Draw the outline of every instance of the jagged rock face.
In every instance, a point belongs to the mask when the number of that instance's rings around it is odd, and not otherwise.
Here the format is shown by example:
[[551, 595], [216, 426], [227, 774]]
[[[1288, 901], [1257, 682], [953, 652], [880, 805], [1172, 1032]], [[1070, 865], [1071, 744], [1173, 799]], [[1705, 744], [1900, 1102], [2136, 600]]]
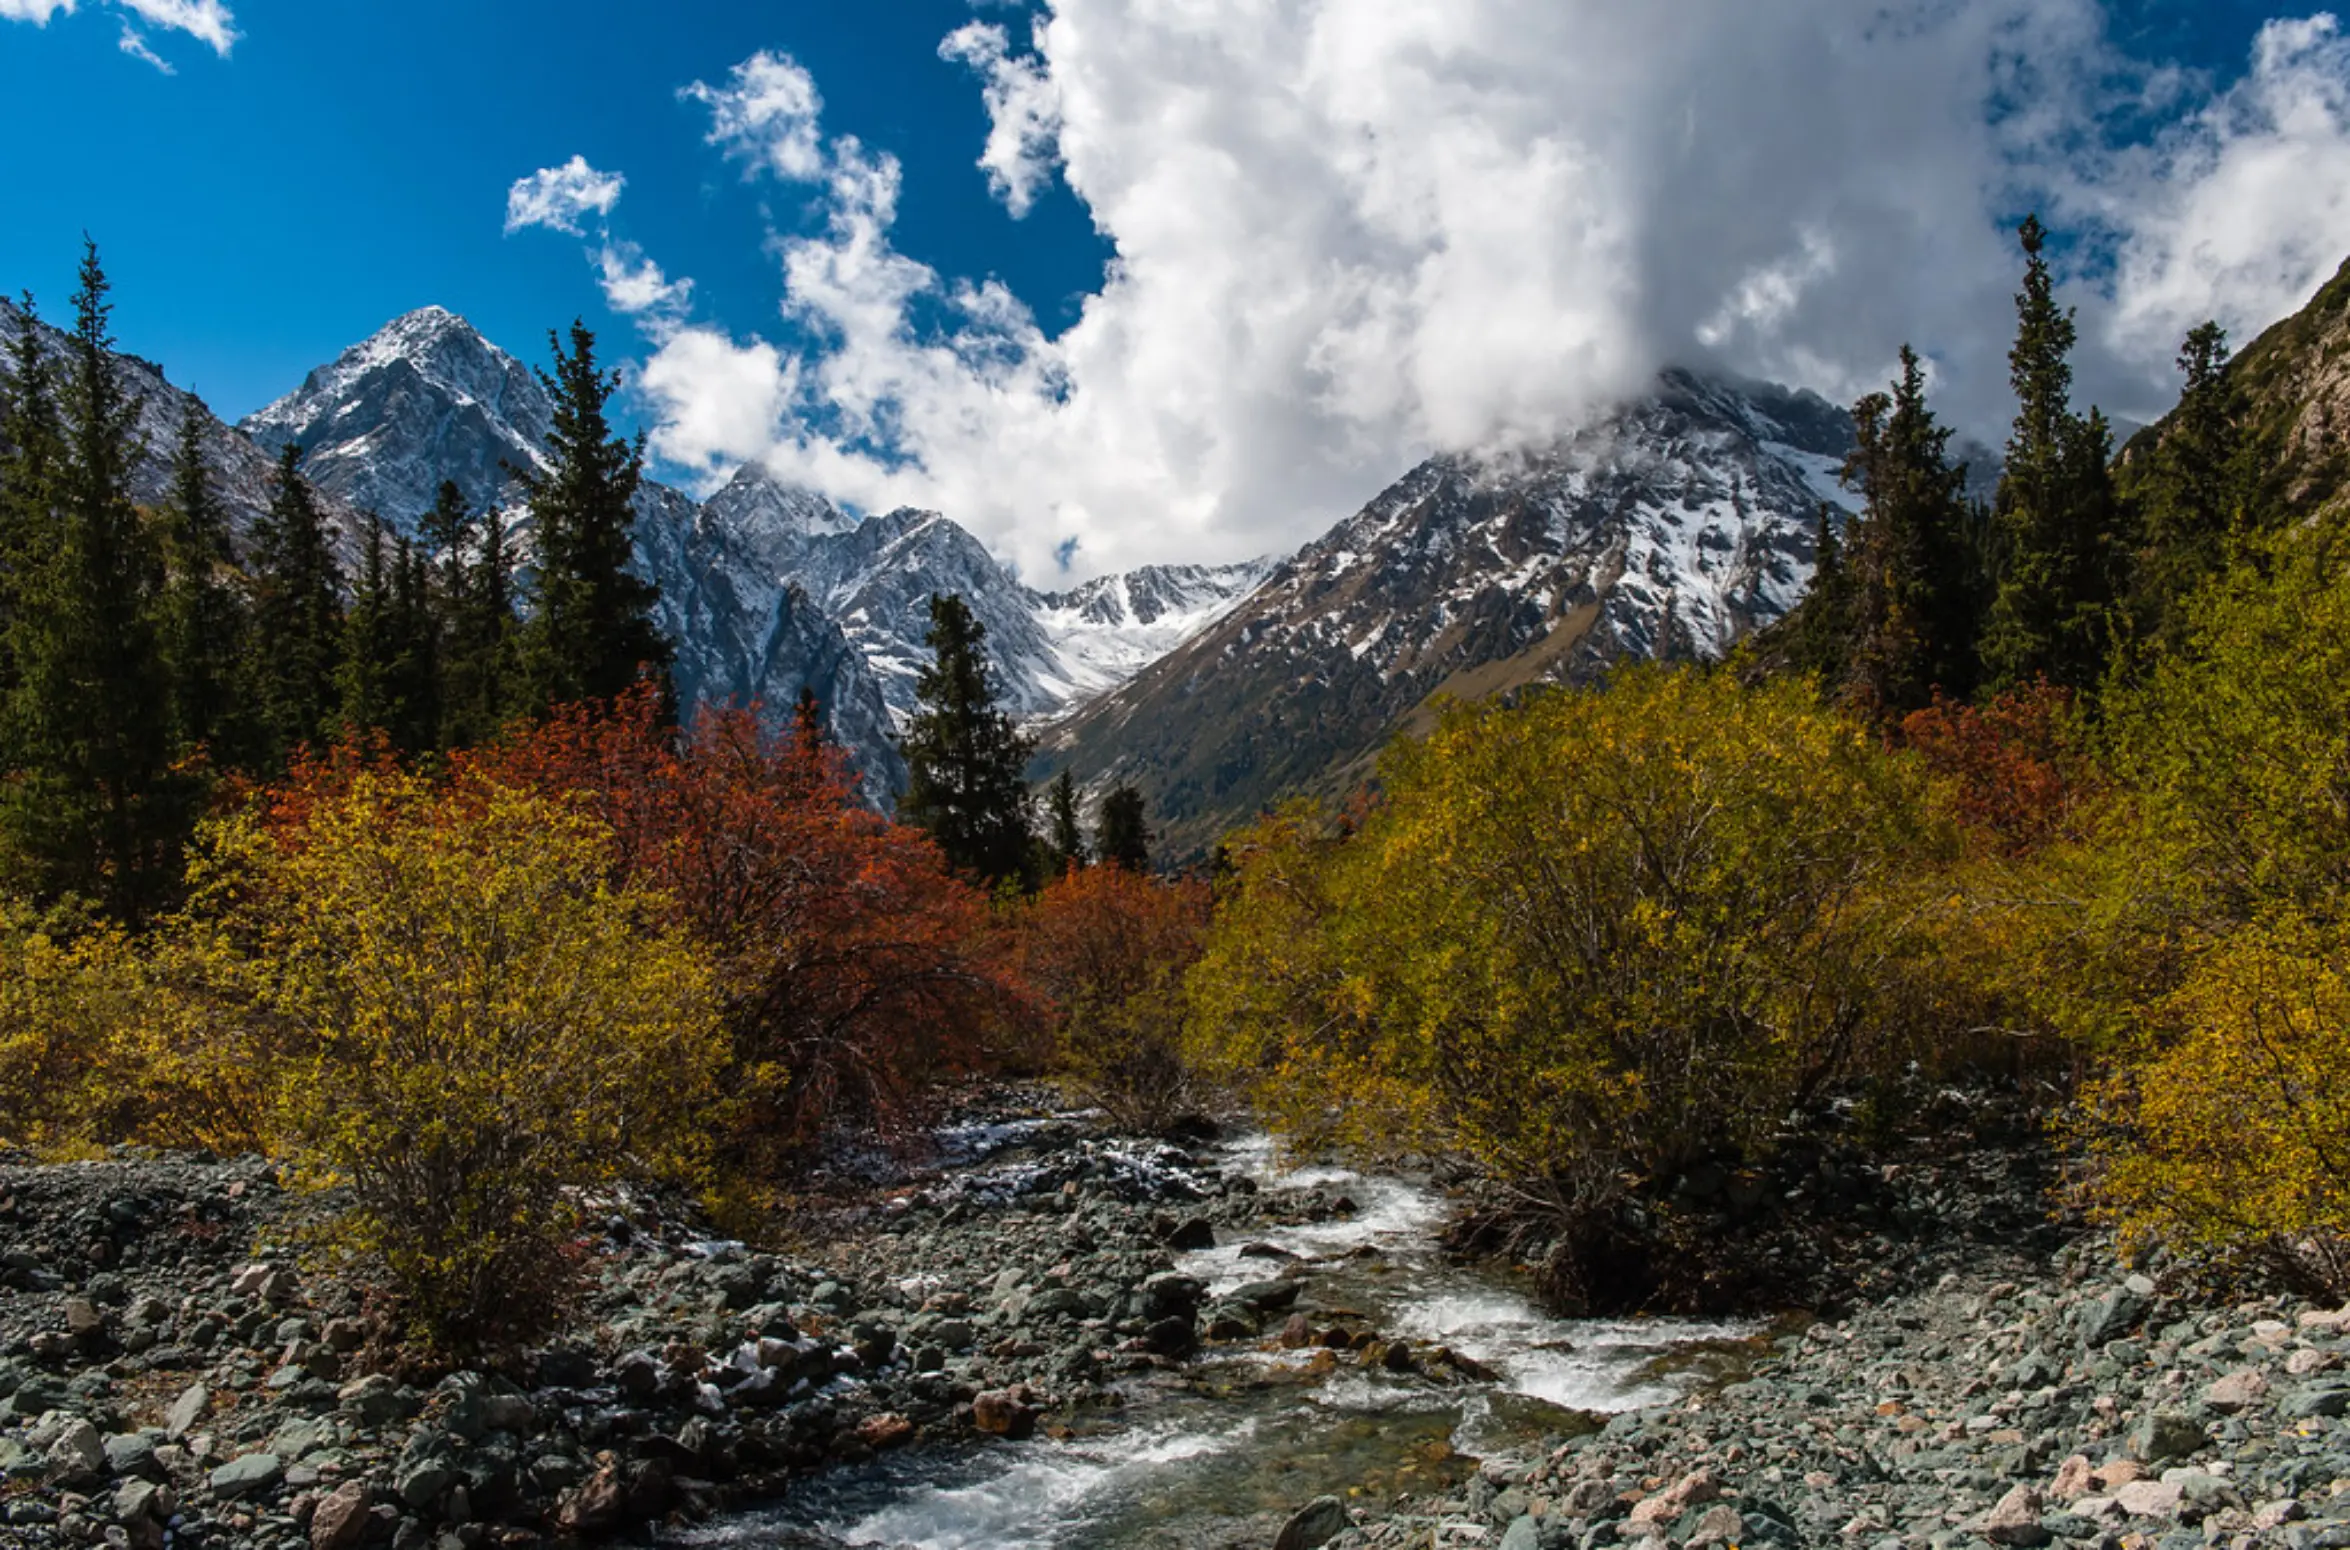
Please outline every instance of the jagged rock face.
[[1794, 606], [1809, 578], [1820, 503], [1850, 501], [1834, 477], [1851, 438], [1849, 418], [1814, 396], [1672, 372], [1654, 395], [1538, 453], [1506, 459], [1433, 458], [1279, 569], [1240, 607], [1126, 685], [1075, 715], [1049, 735], [1039, 763], [1138, 781], [1153, 798], [1173, 849], [1197, 850], [1291, 791], [1333, 791], [1367, 775], [1378, 749], [1441, 695], [1475, 700], [1537, 682], [1587, 680], [1619, 657], [1709, 658]]
[[406, 315], [309, 375], [300, 389], [246, 419], [240, 428], [273, 455], [290, 442], [304, 448], [304, 474], [320, 489], [407, 530], [433, 505], [441, 482], [453, 479], [477, 507], [506, 499], [514, 468], [533, 468], [540, 461], [552, 424], [553, 404], [535, 374], [445, 309], [430, 307]]
[[[183, 417], [192, 404], [202, 409], [201, 400], [169, 384], [160, 364], [120, 352], [113, 357], [124, 388], [138, 400], [137, 434], [143, 447], [131, 470], [131, 491], [137, 501], [154, 506], [166, 500], [171, 482], [171, 464]], [[234, 533], [241, 538], [267, 509], [274, 491], [274, 455], [211, 415], [206, 408], [205, 452]], [[327, 518], [350, 548], [359, 523], [355, 512], [344, 502], [328, 499], [321, 503]], [[65, 334], [45, 323], [36, 323], [44, 352], [63, 363], [69, 342]], [[25, 320], [21, 310], [0, 299], [0, 344], [12, 342]], [[6, 376], [6, 357], [0, 353], [0, 377]]]

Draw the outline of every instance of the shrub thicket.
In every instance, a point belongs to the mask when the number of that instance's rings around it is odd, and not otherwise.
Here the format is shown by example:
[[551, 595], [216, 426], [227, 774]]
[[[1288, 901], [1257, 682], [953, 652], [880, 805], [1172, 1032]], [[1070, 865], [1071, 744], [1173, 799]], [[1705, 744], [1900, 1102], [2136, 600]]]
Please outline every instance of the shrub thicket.
[[1147, 1131], [1161, 1130], [1194, 1110], [1201, 1096], [1183, 1045], [1183, 976], [1198, 957], [1211, 910], [1208, 888], [1199, 881], [1156, 881], [1107, 861], [1098, 867], [1070, 869], [1028, 905], [1021, 937], [1022, 963], [1029, 980], [1054, 1010], [1055, 1067], [1120, 1126]]
[[1521, 708], [1453, 708], [1427, 742], [1398, 744], [1381, 767], [1384, 799], [1350, 840], [1324, 839], [1297, 813], [1269, 822], [1238, 847], [1239, 874], [1193, 983], [1196, 1038], [1217, 1066], [1243, 1075], [1290, 1126], [1428, 1138], [1466, 1151], [1536, 1200], [1573, 1218], [1606, 1207], [1634, 1176], [1666, 1175], [1704, 1159], [1762, 1148], [1789, 1109], [1837, 1080], [1896, 1060], [1930, 940], [1916, 873], [1953, 844], [1929, 813], [1922, 776], [1793, 685], [1746, 691], [1726, 676], [1647, 669], [1621, 672], [1604, 691], [1545, 693]]

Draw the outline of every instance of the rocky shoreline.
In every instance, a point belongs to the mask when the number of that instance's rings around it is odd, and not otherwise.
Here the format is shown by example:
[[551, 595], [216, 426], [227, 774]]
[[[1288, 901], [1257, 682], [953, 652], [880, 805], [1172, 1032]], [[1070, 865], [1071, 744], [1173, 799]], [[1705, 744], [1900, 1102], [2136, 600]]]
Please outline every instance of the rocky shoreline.
[[1780, 1339], [1746, 1379], [1668, 1407], [1616, 1416], [1587, 1436], [1562, 1437], [1534, 1463], [1490, 1461], [1459, 1495], [1346, 1514], [1330, 1550], [1469, 1545], [1525, 1550], [1626, 1546], [1848, 1545], [1857, 1550], [1951, 1550], [1970, 1545], [2094, 1547], [2098, 1550], [2197, 1550], [2206, 1545], [2342, 1550], [2350, 1534], [2350, 1312], [2279, 1295], [2221, 1306], [2118, 1263], [2107, 1242], [2087, 1235], [2052, 1257], [1994, 1255], [1935, 1284]]
[[409, 1380], [376, 1368], [378, 1334], [364, 1297], [296, 1251], [317, 1203], [287, 1194], [266, 1162], [129, 1154], [56, 1166], [0, 1159], [0, 1544], [420, 1550], [634, 1537], [778, 1494], [810, 1471], [938, 1441], [1024, 1436], [1121, 1401], [1112, 1386], [1141, 1373], [1175, 1372], [1214, 1343], [1285, 1337], [1440, 1370], [1450, 1353], [1379, 1342], [1359, 1322], [1293, 1319], [1302, 1269], [1267, 1260], [1265, 1278], [1211, 1303], [1201, 1282], [1175, 1271], [1177, 1254], [1263, 1222], [1342, 1215], [1353, 1203], [1319, 1190], [1265, 1194], [1193, 1150], [1095, 1135], [1084, 1123], [1039, 1114], [943, 1131], [941, 1164], [905, 1180], [841, 1191], [823, 1214], [823, 1254], [767, 1255], [721, 1240], [677, 1201], [597, 1200], [592, 1278], [570, 1335], [509, 1368]]
[[[288, 1194], [263, 1161], [123, 1154], [61, 1166], [0, 1157], [0, 1544], [416, 1550], [647, 1537], [784, 1493], [813, 1471], [982, 1438], [1061, 1437], [1111, 1420], [1140, 1384], [1193, 1382], [1192, 1363], [1257, 1351], [1302, 1373], [1352, 1368], [1438, 1387], [1493, 1382], [1469, 1354], [1383, 1329], [1319, 1291], [1328, 1266], [1258, 1240], [1291, 1224], [1344, 1221], [1358, 1208], [1341, 1187], [1264, 1188], [1211, 1148], [1105, 1137], [1035, 1094], [1015, 1113], [998, 1093], [916, 1169], [869, 1157], [811, 1210], [802, 1251], [767, 1255], [719, 1239], [681, 1202], [628, 1195], [593, 1201], [589, 1286], [568, 1334], [505, 1371], [417, 1375], [386, 1367], [368, 1300], [298, 1249], [319, 1202]], [[2046, 1218], [2024, 1126], [1985, 1124], [1871, 1169], [1849, 1145], [1794, 1146], [1767, 1181], [1768, 1209], [1708, 1181], [1681, 1181], [1681, 1209], [1720, 1263], [1767, 1257], [1800, 1273], [1831, 1317], [1755, 1343], [1730, 1382], [1554, 1437], [1538, 1451], [1443, 1471], [1447, 1494], [1379, 1500], [1376, 1486], [1221, 1530], [1197, 1543], [1311, 1547], [1849, 1545], [1858, 1550], [1950, 1550], [1976, 1544], [2178, 1550], [2203, 1545], [2350, 1548], [2350, 1316], [2283, 1297], [2212, 1306], [2177, 1275], [2132, 1273], [2097, 1238]], [[1219, 1244], [1254, 1276], [1217, 1291], [1177, 1267], [1183, 1254]], [[782, 1528], [755, 1542], [825, 1547], [820, 1535]]]

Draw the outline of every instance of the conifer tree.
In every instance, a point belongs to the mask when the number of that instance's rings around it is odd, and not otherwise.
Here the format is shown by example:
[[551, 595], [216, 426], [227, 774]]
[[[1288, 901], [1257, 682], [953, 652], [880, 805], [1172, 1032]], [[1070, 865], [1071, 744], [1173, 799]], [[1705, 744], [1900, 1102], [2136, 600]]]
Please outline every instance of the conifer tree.
[[992, 670], [984, 649], [985, 629], [959, 596], [934, 594], [930, 602], [931, 626], [925, 637], [935, 659], [918, 677], [917, 695], [922, 707], [913, 718], [902, 746], [909, 770], [909, 785], [897, 808], [901, 820], [930, 832], [952, 867], [993, 886], [1024, 878], [1030, 850], [1030, 796], [1023, 772], [1033, 747], [998, 703]]
[[1103, 801], [1097, 832], [1096, 850], [1103, 865], [1116, 866], [1137, 874], [1147, 873], [1150, 867], [1150, 837], [1147, 819], [1147, 805], [1142, 793], [1131, 785], [1121, 784], [1113, 789]]
[[575, 321], [568, 350], [551, 334], [556, 370], [540, 375], [555, 403], [547, 470], [524, 475], [537, 527], [538, 588], [523, 647], [535, 709], [574, 700], [613, 700], [648, 672], [665, 679], [673, 651], [652, 617], [659, 590], [632, 573], [633, 501], [641, 484], [643, 449], [615, 435], [605, 412], [620, 376], [596, 366], [593, 332]]
[[352, 582], [337, 673], [341, 722], [360, 731], [388, 731], [392, 720], [391, 580], [387, 568], [386, 535], [381, 516], [369, 511], [364, 520], [360, 571]]
[[94, 244], [86, 244], [60, 391], [60, 439], [49, 509], [20, 534], [24, 567], [11, 633], [17, 675], [6, 710], [14, 770], [0, 814], [11, 854], [33, 891], [47, 897], [80, 895], [133, 922], [159, 903], [175, 880], [189, 801], [172, 769], [170, 711], [156, 629], [162, 568], [160, 552], [130, 495], [130, 472], [142, 450], [135, 428], [140, 405], [119, 382], [111, 356], [109, 287]]
[[249, 615], [231, 539], [227, 511], [215, 488], [203, 441], [211, 416], [192, 399], [185, 407], [174, 451], [171, 492], [164, 512], [163, 543], [166, 575], [162, 604], [162, 650], [171, 693], [173, 731], [183, 751], [205, 750], [214, 765], [247, 768], [256, 753], [240, 679], [249, 647]]
[[1864, 509], [1853, 529], [1846, 584], [1851, 656], [1843, 692], [1873, 715], [1892, 720], [1931, 703], [1936, 690], [1963, 697], [1974, 683], [1979, 586], [1973, 571], [1964, 471], [1947, 456], [1951, 429], [1938, 425], [1927, 403], [1924, 364], [1906, 344], [1901, 352], [1902, 374], [1891, 392], [1868, 395], [1854, 407], [1855, 447], [1844, 467], [1843, 480], [1863, 497]]
[[2180, 604], [2201, 581], [2223, 567], [2246, 538], [2266, 525], [2259, 511], [2260, 462], [2247, 423], [2247, 402], [2233, 371], [2226, 333], [2216, 322], [2205, 322], [2187, 334], [2176, 363], [2185, 379], [2183, 395], [2149, 454], [2131, 463], [2128, 493], [2139, 511], [2140, 545], [2131, 587], [2133, 623], [2145, 637], [2171, 636], [2180, 628]]
[[[0, 697], [12, 691], [16, 681], [14, 634], [29, 568], [44, 551], [54, 522], [64, 444], [54, 363], [38, 342], [36, 300], [28, 293], [21, 298], [19, 327], [8, 343], [9, 374], [0, 384]], [[0, 763], [15, 767], [13, 754]], [[0, 735], [5, 733], [5, 718], [0, 716]]]
[[[453, 605], [444, 591], [444, 606], [451, 609], [443, 671], [441, 745], [448, 747], [476, 746], [491, 740], [520, 708], [516, 647], [519, 630], [514, 607], [514, 564], [510, 525], [502, 512], [492, 507], [478, 516], [479, 549], [469, 562], [458, 564], [463, 586]], [[441, 566], [445, 579], [452, 568], [445, 551]]]
[[1995, 688], [2018, 688], [2042, 678], [2062, 687], [2089, 690], [2102, 674], [2110, 645], [2116, 566], [2122, 550], [2121, 509], [2110, 478], [2111, 432], [2100, 411], [2081, 417], [2071, 409], [2071, 353], [2078, 337], [2073, 314], [2057, 304], [2045, 249], [2046, 231], [2034, 216], [2019, 233], [2027, 262], [2024, 290], [2017, 296], [2018, 332], [2011, 354], [2011, 382], [2019, 404], [1994, 513], [2002, 572], [1982, 646], [1983, 665]]
[[432, 566], [422, 550], [404, 535], [394, 545], [386, 626], [389, 648], [388, 686], [391, 702], [389, 732], [396, 747], [412, 754], [438, 750], [441, 721], [441, 623], [432, 596]]
[[1819, 507], [1814, 536], [1814, 574], [1804, 597], [1782, 626], [1786, 663], [1794, 672], [1815, 675], [1829, 693], [1841, 693], [1849, 677], [1852, 654], [1852, 582], [1838, 530], [1839, 516], [1836, 508], [1824, 501]]
[[336, 736], [342, 700], [338, 678], [343, 632], [339, 596], [342, 580], [314, 494], [299, 468], [301, 449], [290, 444], [282, 450], [271, 506], [253, 530], [253, 697], [267, 733], [270, 764], [280, 762], [296, 745], [322, 745]]
[[1054, 872], [1085, 867], [1088, 863], [1088, 853], [1081, 826], [1076, 788], [1072, 772], [1064, 769], [1049, 788], [1048, 801], [1049, 843]]

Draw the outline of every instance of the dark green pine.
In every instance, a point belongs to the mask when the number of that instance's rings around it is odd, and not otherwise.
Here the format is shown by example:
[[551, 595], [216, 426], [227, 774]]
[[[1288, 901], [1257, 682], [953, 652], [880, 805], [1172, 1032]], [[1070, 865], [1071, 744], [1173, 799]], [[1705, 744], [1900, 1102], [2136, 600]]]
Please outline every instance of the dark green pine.
[[1132, 785], [1120, 784], [1104, 798], [1097, 828], [1096, 847], [1101, 862], [1138, 874], [1147, 873], [1150, 867], [1150, 835], [1147, 818], [1147, 805], [1142, 793]]
[[162, 529], [166, 576], [162, 604], [162, 647], [172, 699], [174, 733], [183, 752], [201, 752], [216, 767], [251, 769], [258, 756], [257, 736], [240, 679], [250, 645], [250, 619], [243, 578], [237, 568], [227, 511], [217, 492], [203, 443], [211, 415], [192, 399], [185, 406], [173, 456], [172, 481]]
[[253, 531], [254, 649], [250, 662], [252, 692], [268, 737], [271, 764], [281, 763], [296, 746], [323, 746], [337, 735], [343, 702], [339, 677], [342, 648], [341, 577], [314, 492], [299, 470], [301, 449], [290, 444], [281, 451], [272, 503]]
[[1993, 688], [2014, 689], [2040, 681], [2087, 691], [2102, 677], [2111, 648], [2116, 575], [2126, 552], [2121, 507], [2110, 476], [2111, 431], [2099, 412], [2080, 417], [2071, 408], [2071, 354], [2077, 339], [2072, 313], [2057, 304], [2045, 246], [2047, 233], [2035, 216], [2019, 233], [2027, 261], [2024, 290], [2017, 297], [2018, 329], [2011, 355], [2011, 381], [2018, 405], [1994, 512], [2000, 576], [1982, 646], [1983, 666]]
[[1048, 824], [1050, 831], [1050, 847], [1056, 870], [1085, 867], [1088, 863], [1088, 849], [1082, 831], [1076, 787], [1072, 772], [1064, 768], [1048, 790]]
[[631, 572], [635, 497], [642, 481], [643, 447], [614, 435], [605, 408], [620, 379], [596, 366], [594, 333], [575, 321], [568, 351], [551, 335], [556, 370], [540, 374], [555, 404], [547, 469], [525, 476], [537, 530], [537, 591], [523, 644], [534, 710], [571, 701], [608, 701], [650, 673], [665, 681], [673, 650], [653, 618], [659, 590]]
[[60, 387], [59, 451], [46, 510], [34, 509], [18, 537], [23, 568], [11, 632], [17, 677], [7, 704], [12, 773], [0, 811], [10, 860], [26, 886], [42, 897], [78, 896], [99, 903], [120, 919], [137, 920], [160, 904], [176, 884], [192, 796], [172, 769], [171, 708], [157, 634], [162, 568], [160, 549], [130, 495], [130, 472], [144, 450], [135, 429], [140, 402], [124, 391], [111, 354], [109, 288], [94, 244], [85, 249]]
[[909, 725], [902, 747], [909, 769], [909, 785], [897, 808], [900, 819], [926, 831], [936, 840], [952, 868], [992, 886], [1024, 879], [1030, 858], [1030, 794], [1023, 774], [1033, 746], [998, 703], [992, 670], [984, 650], [985, 630], [959, 596], [934, 594], [930, 601], [931, 626], [925, 638], [935, 660], [920, 673], [916, 691], [921, 706]]

